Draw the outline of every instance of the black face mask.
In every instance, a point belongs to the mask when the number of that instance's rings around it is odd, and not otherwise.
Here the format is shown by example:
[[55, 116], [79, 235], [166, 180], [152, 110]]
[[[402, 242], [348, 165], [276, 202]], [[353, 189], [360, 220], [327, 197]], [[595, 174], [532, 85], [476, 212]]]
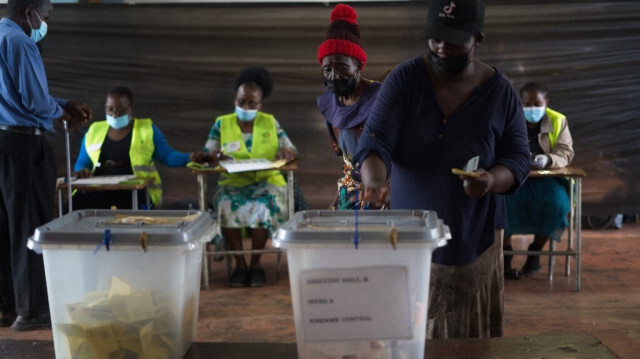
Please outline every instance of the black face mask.
[[351, 94], [354, 90], [356, 85], [356, 81], [355, 77], [351, 77], [346, 79], [330, 80], [323, 79], [324, 84], [328, 90], [333, 92], [336, 96], [345, 96]]
[[432, 66], [434, 70], [437, 74], [446, 76], [457, 75], [463, 72], [469, 61], [469, 55], [468, 53], [456, 56], [447, 57], [443, 58], [439, 56], [429, 49], [428, 50], [428, 55], [430, 59]]

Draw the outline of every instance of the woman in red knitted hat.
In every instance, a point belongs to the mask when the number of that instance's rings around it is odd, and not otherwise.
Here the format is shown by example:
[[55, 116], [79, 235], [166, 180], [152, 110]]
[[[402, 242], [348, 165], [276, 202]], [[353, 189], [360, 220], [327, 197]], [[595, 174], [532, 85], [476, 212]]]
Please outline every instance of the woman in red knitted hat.
[[328, 90], [317, 99], [318, 108], [324, 117], [333, 151], [344, 160], [343, 175], [338, 181], [338, 194], [331, 208], [341, 210], [359, 208], [356, 197], [356, 190], [361, 192], [362, 186], [359, 175], [354, 170], [351, 159], [357, 147], [357, 143], [381, 84], [364, 78], [361, 73], [366, 63], [367, 58], [361, 44], [356, 11], [349, 6], [340, 4], [333, 9], [330, 19], [331, 22], [324, 41], [318, 48], [318, 61], [322, 68], [322, 79]]

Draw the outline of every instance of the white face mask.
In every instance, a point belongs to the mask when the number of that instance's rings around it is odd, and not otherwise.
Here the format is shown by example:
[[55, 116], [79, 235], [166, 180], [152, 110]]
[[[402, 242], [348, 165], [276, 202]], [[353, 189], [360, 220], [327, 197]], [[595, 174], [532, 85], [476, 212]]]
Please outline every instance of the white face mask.
[[30, 38], [36, 43], [43, 39], [47, 33], [48, 27], [46, 23], [40, 18], [38, 12], [34, 10], [35, 13], [39, 20], [40, 20], [41, 24], [40, 28], [36, 29], [33, 28], [30, 21], [28, 21], [29, 25], [30, 25], [31, 31]]

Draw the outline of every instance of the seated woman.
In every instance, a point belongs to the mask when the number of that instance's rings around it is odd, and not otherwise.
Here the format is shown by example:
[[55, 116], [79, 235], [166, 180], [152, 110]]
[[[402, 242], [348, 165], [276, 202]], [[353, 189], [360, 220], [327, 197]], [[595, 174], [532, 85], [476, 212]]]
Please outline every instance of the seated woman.
[[[529, 178], [517, 192], [506, 197], [508, 227], [505, 233], [503, 248], [512, 251], [511, 234], [534, 234], [534, 241], [528, 247], [528, 251], [540, 251], [551, 237], [559, 242], [563, 229], [568, 225], [567, 216], [570, 210], [570, 205], [566, 180], [561, 178]], [[572, 139], [566, 117], [560, 113], [548, 108], [547, 88], [543, 83], [533, 82], [524, 85], [520, 91], [527, 126], [533, 169], [568, 167], [574, 156]], [[504, 255], [505, 279], [516, 279], [522, 276], [531, 276], [540, 269], [540, 256], [528, 256], [525, 265], [519, 272], [511, 268], [512, 255]]]
[[[280, 126], [274, 116], [260, 111], [262, 107], [262, 101], [269, 96], [272, 90], [272, 77], [262, 66], [250, 66], [241, 71], [236, 80], [235, 112], [217, 118], [210, 132], [204, 151], [209, 154], [205, 161], [216, 163], [217, 159], [224, 156], [239, 160], [244, 159], [293, 160], [296, 149]], [[214, 198], [215, 208], [224, 239], [229, 250], [242, 250], [242, 228], [250, 228], [253, 249], [264, 249], [271, 232], [283, 222], [282, 214], [287, 209], [285, 200], [286, 182], [278, 170], [221, 174]], [[230, 279], [230, 286], [239, 287], [248, 284], [252, 286], [262, 286], [266, 283], [264, 270], [260, 267], [260, 254], [253, 254], [249, 266], [243, 255], [235, 255], [236, 267]]]
[[[133, 174], [142, 178], [150, 177], [154, 179], [148, 186], [149, 197], [154, 206], [160, 206], [162, 198], [162, 190], [160, 177], [155, 165], [154, 160], [170, 167], [183, 167], [191, 161], [202, 161], [202, 153], [196, 152], [190, 154], [176, 151], [167, 143], [163, 134], [150, 119], [138, 119], [133, 116], [133, 95], [129, 87], [119, 86], [112, 89], [107, 96], [105, 105], [106, 121], [95, 121], [84, 135], [74, 170], [77, 177], [82, 178], [97, 176]], [[87, 192], [73, 194], [73, 209], [99, 209], [115, 207], [122, 209], [132, 208], [131, 191]], [[146, 198], [142, 189], [138, 195], [139, 200], [138, 209], [142, 206]]]

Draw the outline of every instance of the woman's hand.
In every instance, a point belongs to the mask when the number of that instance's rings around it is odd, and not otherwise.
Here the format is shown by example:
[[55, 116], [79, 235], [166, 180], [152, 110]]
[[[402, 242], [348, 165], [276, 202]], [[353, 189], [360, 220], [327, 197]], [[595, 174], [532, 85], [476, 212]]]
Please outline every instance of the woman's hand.
[[209, 163], [213, 166], [217, 166], [220, 160], [229, 158], [220, 151], [217, 151], [213, 153], [207, 153], [199, 151], [190, 153], [190, 158], [191, 162], [202, 163]]
[[386, 166], [380, 157], [376, 153], [372, 153], [367, 156], [362, 165], [360, 170], [362, 181], [364, 188], [364, 192], [361, 196], [360, 200], [363, 202], [368, 202], [379, 209], [384, 204], [390, 202], [390, 183], [387, 177], [387, 171]]
[[87, 178], [91, 177], [91, 170], [84, 168], [74, 173], [74, 176], [77, 178]]
[[458, 177], [463, 180], [463, 187], [467, 195], [474, 198], [481, 198], [490, 191], [493, 185], [494, 179], [492, 174], [488, 172], [483, 169], [478, 169], [474, 171], [474, 172], [480, 175], [477, 177], [466, 176], [462, 175]]
[[280, 148], [274, 157], [274, 161], [279, 160], [285, 160], [287, 163], [293, 161], [295, 158], [295, 153], [293, 150], [286, 148]]

